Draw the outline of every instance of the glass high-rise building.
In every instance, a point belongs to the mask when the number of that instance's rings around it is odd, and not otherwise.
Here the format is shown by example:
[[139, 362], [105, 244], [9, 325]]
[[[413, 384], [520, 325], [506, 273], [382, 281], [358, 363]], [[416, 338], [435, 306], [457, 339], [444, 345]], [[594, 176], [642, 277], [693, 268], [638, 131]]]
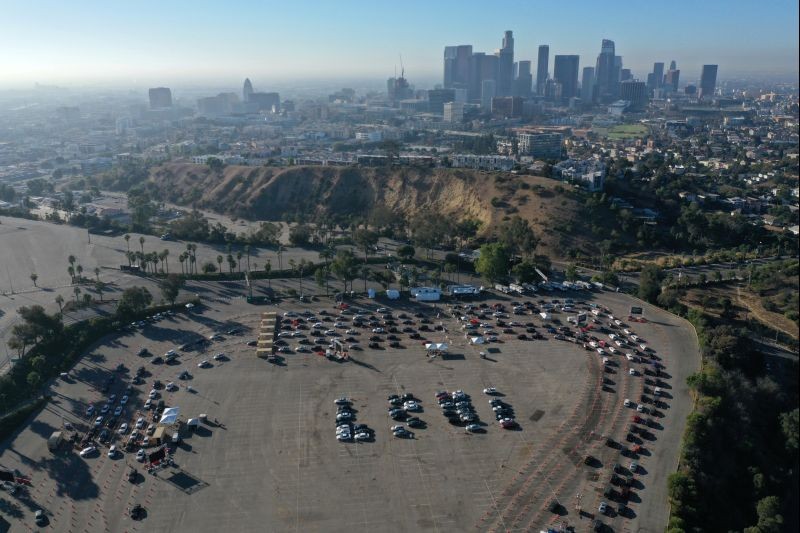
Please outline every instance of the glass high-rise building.
[[714, 94], [718, 70], [718, 65], [703, 65], [702, 69], [698, 99], [706, 99], [711, 98]]
[[615, 42], [604, 38], [601, 45], [601, 51], [597, 59], [595, 71], [596, 82], [598, 99], [602, 102], [607, 103], [617, 98], [621, 66], [621, 57], [618, 62], [615, 53]]
[[594, 99], [595, 77], [595, 67], [584, 67], [582, 72], [581, 89], [581, 100], [587, 105], [592, 103]]
[[561, 84], [561, 98], [566, 99], [578, 96], [579, 55], [555, 55], [554, 60], [554, 72], [553, 77], [557, 82]]
[[514, 50], [514, 45], [513, 32], [509, 30], [505, 32], [502, 42], [502, 46], [498, 51], [496, 55], [498, 59], [497, 92], [497, 96], [511, 96], [513, 88]]
[[446, 46], [444, 50], [444, 88], [461, 88], [465, 89], [469, 86], [472, 51], [472, 45], [460, 45], [456, 46]]
[[536, 88], [537, 95], [544, 96], [548, 76], [549, 62], [549, 45], [540, 45], [538, 49], [537, 71]]

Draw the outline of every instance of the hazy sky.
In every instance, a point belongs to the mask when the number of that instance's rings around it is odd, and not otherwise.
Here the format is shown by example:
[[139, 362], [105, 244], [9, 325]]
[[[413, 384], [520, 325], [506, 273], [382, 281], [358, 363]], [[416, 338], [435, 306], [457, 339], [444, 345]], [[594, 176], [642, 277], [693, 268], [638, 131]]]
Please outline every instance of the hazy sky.
[[365, 1], [349, 0], [213, 1], [201, 0], [0, 0], [0, 86], [30, 87], [34, 82], [49, 84], [138, 86], [158, 84], [175, 86], [239, 84], [248, 75], [259, 89], [267, 89], [270, 83], [295, 79], [352, 78], [384, 79], [392, 74], [401, 52], [408, 79], [420, 87], [441, 81], [443, 46], [472, 43], [474, 50], [491, 52], [500, 46], [504, 29], [515, 31], [515, 59], [532, 59], [535, 65], [536, 46], [549, 43], [552, 54], [581, 54], [581, 67], [594, 64], [603, 37], [613, 39], [626, 67], [632, 68], [637, 77], [644, 78], [654, 62], [677, 60], [683, 82], [697, 79], [702, 63], [719, 63], [720, 78], [751, 74], [795, 74], [798, 68], [798, 0], [690, 0], [651, 1], [439, 0]]

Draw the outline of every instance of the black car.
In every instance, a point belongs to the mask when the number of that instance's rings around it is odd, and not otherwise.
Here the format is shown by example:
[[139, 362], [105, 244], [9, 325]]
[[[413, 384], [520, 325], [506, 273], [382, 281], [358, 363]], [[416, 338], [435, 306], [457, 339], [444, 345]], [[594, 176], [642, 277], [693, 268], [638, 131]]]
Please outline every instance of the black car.
[[407, 425], [410, 427], [415, 428], [419, 428], [424, 426], [425, 424], [422, 420], [417, 417], [411, 417], [406, 420]]
[[394, 394], [387, 397], [387, 401], [391, 402], [394, 400], [398, 400], [401, 398], [397, 395]]
[[413, 394], [409, 393], [404, 393], [399, 397], [404, 401], [415, 400], [415, 398]]
[[110, 438], [110, 434], [109, 430], [104, 428], [100, 433], [99, 438], [98, 440], [102, 443], [104, 443], [108, 442]]

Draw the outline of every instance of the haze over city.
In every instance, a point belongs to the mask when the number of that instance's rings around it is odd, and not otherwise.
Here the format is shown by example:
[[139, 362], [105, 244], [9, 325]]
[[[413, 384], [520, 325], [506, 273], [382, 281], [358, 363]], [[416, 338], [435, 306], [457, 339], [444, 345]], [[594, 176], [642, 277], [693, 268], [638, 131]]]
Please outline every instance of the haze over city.
[[800, 92], [797, 0], [675, 0], [671, 2], [502, 0], [354, 1], [0, 0], [0, 532], [117, 533], [294, 532], [541, 533], [793, 533], [800, 530], [800, 286]]
[[114, 3], [95, 1], [65, 2], [46, 0], [38, 2], [2, 2], [3, 30], [0, 34], [0, 88], [25, 88], [37, 83], [48, 85], [137, 87], [151, 85], [231, 87], [246, 75], [272, 84], [298, 80], [381, 80], [393, 74], [402, 53], [407, 75], [419, 86], [433, 86], [441, 77], [440, 50], [448, 44], [472, 44], [476, 50], [492, 51], [499, 47], [499, 37], [508, 28], [515, 32], [517, 58], [534, 59], [537, 45], [547, 43], [555, 53], [580, 55], [583, 62], [596, 55], [601, 38], [613, 39], [628, 68], [637, 73], [646, 71], [654, 60], [676, 59], [686, 73], [699, 73], [703, 63], [723, 64], [722, 79], [763, 74], [791, 80], [797, 76], [797, 2], [782, 0], [766, 4], [742, 0], [697, 2], [680, 0], [651, 10], [625, 2], [481, 1], [412, 1], [396, 4], [348, 0], [341, 2], [310, 1], [300, 2], [162, 2], [154, 1]]

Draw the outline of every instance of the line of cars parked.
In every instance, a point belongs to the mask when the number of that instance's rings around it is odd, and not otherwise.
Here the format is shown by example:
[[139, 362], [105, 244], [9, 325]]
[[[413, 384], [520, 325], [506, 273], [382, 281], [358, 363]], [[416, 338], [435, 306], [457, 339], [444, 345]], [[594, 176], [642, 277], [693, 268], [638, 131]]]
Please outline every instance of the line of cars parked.
[[356, 424], [356, 412], [352, 405], [352, 400], [343, 396], [334, 400], [337, 409], [336, 416], [336, 437], [338, 441], [345, 442], [354, 440], [359, 441], [370, 441], [374, 440], [374, 431], [365, 424]]
[[[399, 395], [395, 394], [386, 397], [389, 404], [388, 412], [390, 418], [394, 421], [401, 421], [411, 428], [422, 428], [426, 427], [426, 423], [415, 414], [423, 410], [420, 402], [410, 391]], [[403, 424], [394, 424], [390, 429], [393, 435], [398, 438], [414, 438], [414, 432], [410, 430]]]

